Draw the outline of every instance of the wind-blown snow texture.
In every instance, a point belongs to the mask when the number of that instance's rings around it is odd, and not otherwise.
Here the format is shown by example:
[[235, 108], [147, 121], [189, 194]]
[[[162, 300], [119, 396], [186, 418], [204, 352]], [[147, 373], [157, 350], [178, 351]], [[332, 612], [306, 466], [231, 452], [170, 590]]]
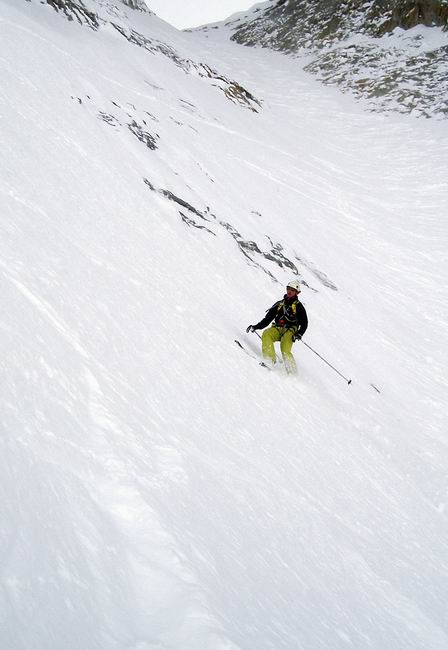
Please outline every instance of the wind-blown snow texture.
[[[0, 646], [6, 650], [327, 649], [349, 648], [440, 649], [448, 646], [447, 411], [447, 184], [448, 140], [445, 122], [361, 113], [360, 105], [315, 81], [282, 55], [178, 32], [154, 16], [108, 0], [82, 3], [88, 14], [71, 15], [47, 3], [0, 0], [0, 87], [2, 146], [0, 158], [1, 406]], [[300, 277], [311, 325], [304, 339], [354, 382], [350, 387], [307, 348], [297, 343], [298, 378], [264, 370], [234, 345], [235, 337], [256, 351], [260, 340], [243, 333], [281, 294], [291, 276]]]

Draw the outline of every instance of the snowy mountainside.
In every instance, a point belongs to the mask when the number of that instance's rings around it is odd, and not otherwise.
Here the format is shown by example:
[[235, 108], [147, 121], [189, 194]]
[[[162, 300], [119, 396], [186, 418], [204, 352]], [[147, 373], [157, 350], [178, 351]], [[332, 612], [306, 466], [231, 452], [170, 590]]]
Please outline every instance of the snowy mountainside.
[[[178, 32], [136, 3], [107, 0], [0, 0], [1, 57], [0, 276], [3, 308], [0, 324], [2, 371], [1, 411], [1, 576], [0, 647], [16, 650], [163, 650], [372, 648], [441, 649], [447, 647], [447, 413], [446, 228], [448, 138], [443, 122], [363, 113], [351, 99], [321, 85], [281, 54]], [[300, 279], [311, 324], [304, 340], [353, 381], [350, 386], [300, 343], [295, 346], [299, 377], [286, 377], [282, 367], [268, 373], [234, 344], [236, 338], [256, 355], [260, 340], [244, 333], [283, 292], [291, 276]]]
[[421, 3], [410, 0], [383, 0], [344, 2], [321, 0], [270, 0], [254, 6], [251, 10], [237, 14], [222, 22], [198, 28], [207, 35], [216, 39], [217, 32], [241, 44], [267, 48], [283, 52], [293, 57], [325, 84], [336, 85], [344, 92], [348, 91], [365, 101], [371, 111], [412, 113], [417, 116], [445, 118], [448, 112], [448, 0], [425, 0]]

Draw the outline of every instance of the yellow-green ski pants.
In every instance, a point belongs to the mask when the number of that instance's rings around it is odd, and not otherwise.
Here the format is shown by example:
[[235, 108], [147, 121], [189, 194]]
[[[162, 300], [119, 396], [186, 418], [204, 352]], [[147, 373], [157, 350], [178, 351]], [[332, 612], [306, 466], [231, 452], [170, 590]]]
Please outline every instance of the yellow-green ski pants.
[[262, 335], [262, 354], [265, 359], [270, 360], [274, 363], [276, 362], [276, 354], [274, 346], [274, 343], [280, 341], [280, 346], [285, 365], [287, 372], [294, 373], [297, 371], [295, 360], [291, 352], [293, 344], [293, 335], [295, 334], [295, 330], [273, 326], [265, 330]]

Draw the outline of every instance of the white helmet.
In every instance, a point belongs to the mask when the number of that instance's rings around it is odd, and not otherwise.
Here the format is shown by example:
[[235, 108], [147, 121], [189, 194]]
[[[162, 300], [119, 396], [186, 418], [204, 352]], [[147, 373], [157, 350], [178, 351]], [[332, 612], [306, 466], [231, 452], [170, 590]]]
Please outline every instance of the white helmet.
[[300, 283], [298, 280], [293, 280], [287, 284], [287, 287], [289, 287], [296, 290], [299, 294], [301, 292]]

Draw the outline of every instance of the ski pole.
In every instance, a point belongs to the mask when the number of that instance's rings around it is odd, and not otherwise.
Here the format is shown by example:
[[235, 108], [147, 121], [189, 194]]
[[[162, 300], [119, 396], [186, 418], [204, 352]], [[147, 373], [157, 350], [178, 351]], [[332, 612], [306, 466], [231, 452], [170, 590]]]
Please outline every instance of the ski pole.
[[[307, 347], [322, 360], [330, 367], [339, 375], [350, 385], [353, 381], [351, 379], [347, 379], [343, 374], [332, 365], [323, 357], [315, 350], [302, 339], [300, 339], [303, 344]], [[261, 339], [262, 339], [261, 335], [256, 331], [255, 330], [256, 335]]]
[[350, 385], [353, 381], [351, 379], [347, 379], [343, 374], [332, 365], [323, 357], [315, 350], [303, 340], [301, 340], [302, 343], [321, 359], [329, 366], [339, 375]]

